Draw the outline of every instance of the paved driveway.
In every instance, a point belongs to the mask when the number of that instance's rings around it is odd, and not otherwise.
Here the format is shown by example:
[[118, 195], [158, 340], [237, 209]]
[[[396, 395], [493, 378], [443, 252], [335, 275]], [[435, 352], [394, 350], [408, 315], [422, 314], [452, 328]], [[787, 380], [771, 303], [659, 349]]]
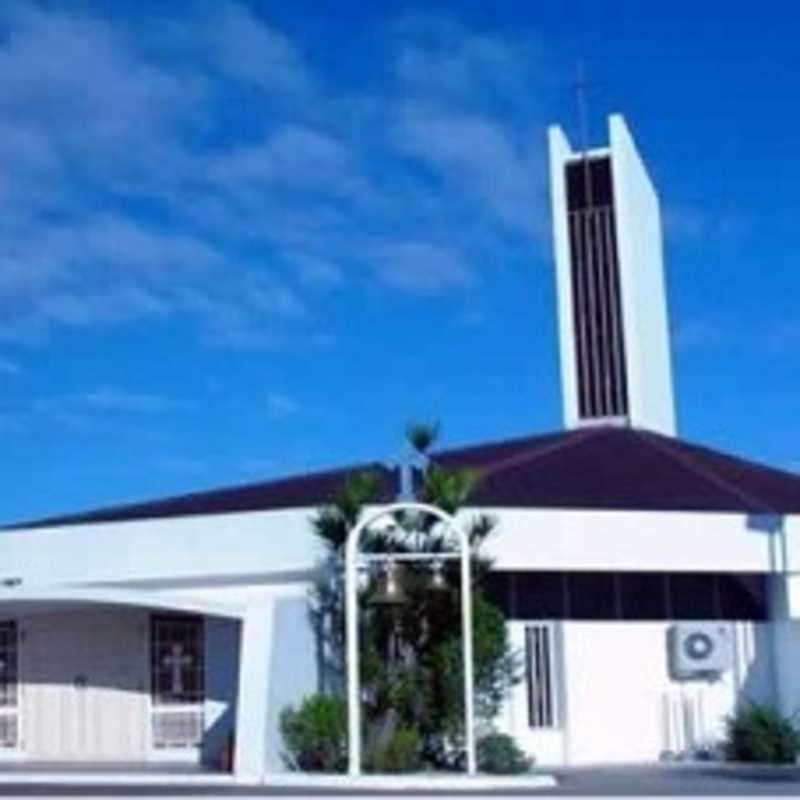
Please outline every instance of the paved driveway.
[[584, 795], [800, 795], [800, 767], [714, 764], [710, 762], [705, 764], [682, 764], [556, 769], [552, 771], [558, 780], [558, 788], [544, 791], [540, 794]]

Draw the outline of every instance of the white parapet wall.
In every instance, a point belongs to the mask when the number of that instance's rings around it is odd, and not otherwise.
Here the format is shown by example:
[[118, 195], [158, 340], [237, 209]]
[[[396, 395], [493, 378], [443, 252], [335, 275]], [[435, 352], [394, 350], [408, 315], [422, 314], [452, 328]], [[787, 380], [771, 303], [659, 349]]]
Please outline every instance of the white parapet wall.
[[495, 534], [486, 541], [486, 552], [498, 570], [613, 570], [773, 572], [773, 534], [752, 525], [747, 515], [698, 512], [656, 512], [537, 509], [486, 509], [463, 512], [462, 518], [467, 519], [471, 513], [484, 513], [495, 517], [498, 523]]
[[22, 587], [71, 584], [172, 582], [178, 584], [215, 577], [294, 573], [314, 568], [323, 550], [309, 522], [313, 509], [244, 512], [37, 528], [4, 531], [0, 545], [0, 580], [19, 581]]

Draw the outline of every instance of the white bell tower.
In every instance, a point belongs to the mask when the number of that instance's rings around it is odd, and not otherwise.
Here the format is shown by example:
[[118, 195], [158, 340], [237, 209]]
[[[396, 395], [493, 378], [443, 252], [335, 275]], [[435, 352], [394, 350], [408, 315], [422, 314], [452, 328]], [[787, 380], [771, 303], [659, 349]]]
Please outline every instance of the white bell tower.
[[559, 335], [564, 418], [568, 429], [591, 424], [620, 424], [646, 428], [674, 436], [676, 428], [663, 259], [662, 230], [658, 198], [622, 115], [609, 116], [609, 146], [574, 152], [559, 126], [549, 128], [550, 181], [557, 281]]

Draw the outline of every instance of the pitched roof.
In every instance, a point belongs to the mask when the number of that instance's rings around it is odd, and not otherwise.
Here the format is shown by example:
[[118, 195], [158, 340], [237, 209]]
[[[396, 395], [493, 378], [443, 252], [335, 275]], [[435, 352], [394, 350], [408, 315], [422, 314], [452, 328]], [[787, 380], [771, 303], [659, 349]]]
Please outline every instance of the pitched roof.
[[349, 474], [364, 470], [372, 471], [379, 476], [379, 491], [378, 502], [388, 502], [396, 496], [396, 482], [393, 471], [376, 462], [261, 482], [209, 490], [148, 501], [103, 508], [70, 514], [49, 517], [7, 526], [6, 529], [24, 529], [93, 523], [176, 517], [317, 506], [330, 502]]
[[[800, 476], [646, 430], [612, 426], [600, 426], [478, 445], [434, 453], [431, 460], [445, 467], [473, 467], [483, 476], [469, 504], [490, 507], [582, 509], [715, 511], [749, 513], [800, 513]], [[376, 462], [321, 472], [42, 519], [14, 525], [13, 529], [248, 511], [311, 507], [328, 503], [349, 474], [369, 468], [380, 476], [380, 503], [396, 497], [398, 478], [396, 471]]]
[[723, 511], [753, 513], [800, 513], [800, 476], [688, 442], [641, 429], [611, 426], [599, 426], [454, 450], [437, 455], [436, 462], [448, 467], [469, 466], [478, 469], [483, 476], [471, 500], [474, 505], [590, 509]]

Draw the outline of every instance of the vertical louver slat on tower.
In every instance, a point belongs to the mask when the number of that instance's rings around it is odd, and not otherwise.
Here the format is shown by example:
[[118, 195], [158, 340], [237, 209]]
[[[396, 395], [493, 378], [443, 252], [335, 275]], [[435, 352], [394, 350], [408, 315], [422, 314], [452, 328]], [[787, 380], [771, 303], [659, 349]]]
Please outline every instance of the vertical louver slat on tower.
[[578, 384], [579, 415], [583, 419], [596, 419], [628, 416], [627, 382], [618, 261], [616, 247], [614, 210], [610, 159], [606, 157], [570, 163], [566, 168], [567, 202], [572, 284], [572, 304], [575, 329], [575, 355]]

